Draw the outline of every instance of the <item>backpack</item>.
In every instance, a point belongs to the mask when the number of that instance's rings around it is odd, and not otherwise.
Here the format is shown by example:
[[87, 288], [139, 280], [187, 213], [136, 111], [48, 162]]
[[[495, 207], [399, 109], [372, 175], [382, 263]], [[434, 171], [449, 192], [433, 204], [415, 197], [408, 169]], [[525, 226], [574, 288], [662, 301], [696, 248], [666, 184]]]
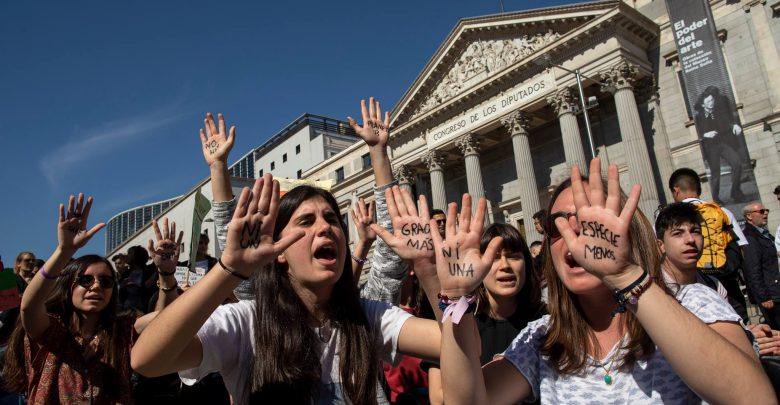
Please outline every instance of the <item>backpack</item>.
[[697, 268], [702, 274], [718, 276], [727, 276], [736, 273], [742, 264], [742, 256], [729, 218], [716, 202], [698, 202], [693, 204], [702, 217], [701, 230], [704, 242], [701, 256], [697, 263]]

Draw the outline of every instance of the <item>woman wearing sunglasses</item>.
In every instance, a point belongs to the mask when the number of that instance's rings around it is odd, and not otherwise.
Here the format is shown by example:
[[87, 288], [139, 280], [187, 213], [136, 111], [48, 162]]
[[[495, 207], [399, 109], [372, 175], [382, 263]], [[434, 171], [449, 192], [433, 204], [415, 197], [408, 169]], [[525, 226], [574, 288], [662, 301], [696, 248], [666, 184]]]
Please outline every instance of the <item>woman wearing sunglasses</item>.
[[[117, 276], [108, 260], [96, 255], [86, 255], [69, 262], [70, 258], [94, 236], [105, 225], [101, 223], [87, 229], [87, 222], [92, 201], [91, 197], [84, 201], [84, 195], [79, 193], [78, 198], [70, 197], [67, 209], [61, 203], [58, 230], [58, 246], [45, 265], [32, 279], [22, 299], [21, 308], [21, 323], [17, 325], [9, 343], [3, 375], [7, 387], [16, 392], [26, 392], [30, 404], [77, 403], [108, 404], [132, 404], [131, 389], [130, 350], [138, 334], [155, 314], [140, 317], [117, 314]], [[174, 299], [176, 293], [175, 266], [179, 243], [172, 240], [175, 230], [175, 223], [168, 228], [167, 219], [164, 224], [164, 237], [155, 221], [153, 225], [158, 239], [157, 249], [149, 240], [149, 247], [160, 275], [159, 285], [163, 296], [158, 307]]]
[[[479, 362], [479, 339], [472, 314], [452, 309], [456, 316], [443, 322], [441, 356], [444, 399], [449, 404], [505, 404], [537, 398], [543, 403], [659, 404], [664, 403], [777, 403], [771, 386], [758, 362], [701, 321], [695, 316], [721, 297], [704, 286], [695, 286], [678, 302], [666, 289], [660, 276], [660, 263], [650, 224], [637, 208], [641, 188], [636, 184], [627, 199], [621, 197], [617, 167], [609, 166], [607, 192], [600, 181], [600, 159], [594, 159], [590, 166], [591, 180], [583, 179], [576, 167], [572, 169], [572, 179], [557, 187], [548, 209], [552, 218], [547, 227], [544, 272], [550, 287], [549, 315], [528, 324], [504, 353], [481, 369]], [[440, 252], [447, 244], [434, 237], [437, 254], [437, 272], [447, 301], [465, 302], [489, 271], [470, 262], [466, 256], [443, 258]], [[463, 266], [474, 269], [473, 276], [449, 271]]]

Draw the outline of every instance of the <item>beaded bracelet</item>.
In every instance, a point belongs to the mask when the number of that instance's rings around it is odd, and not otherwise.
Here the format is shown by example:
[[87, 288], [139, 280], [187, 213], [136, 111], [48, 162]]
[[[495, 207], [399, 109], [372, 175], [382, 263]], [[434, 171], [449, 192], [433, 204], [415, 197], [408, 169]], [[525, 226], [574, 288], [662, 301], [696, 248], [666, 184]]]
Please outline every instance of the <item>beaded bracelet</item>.
[[359, 258], [353, 254], [351, 254], [351, 258], [359, 264], [363, 265], [364, 264], [366, 263], [368, 259], [366, 258]]
[[623, 313], [627, 311], [627, 304], [636, 305], [640, 296], [652, 285], [654, 278], [645, 271], [639, 278], [627, 287], [623, 289], [614, 291], [613, 296], [618, 305], [616, 309], [611, 312], [613, 317], [618, 313]]
[[169, 287], [163, 287], [158, 279], [157, 283], [157, 287], [161, 289], [160, 290], [164, 292], [168, 292], [172, 291], [177, 288], [177, 285], [175, 283], [173, 286]]
[[463, 315], [468, 312], [474, 312], [476, 308], [476, 296], [473, 294], [462, 296], [457, 300], [450, 298], [444, 294], [440, 293], [439, 296], [439, 308], [443, 311], [442, 322], [443, 323], [451, 316], [454, 324], [459, 324], [460, 321]]
[[53, 276], [47, 273], [42, 266], [38, 272], [39, 273], [47, 280], [55, 280], [59, 278], [59, 276]]
[[218, 263], [226, 273], [230, 275], [240, 279], [244, 281], [249, 280], [249, 277], [240, 274], [235, 272], [234, 270], [230, 269], [226, 266], [224, 264], [219, 257], [218, 262]]

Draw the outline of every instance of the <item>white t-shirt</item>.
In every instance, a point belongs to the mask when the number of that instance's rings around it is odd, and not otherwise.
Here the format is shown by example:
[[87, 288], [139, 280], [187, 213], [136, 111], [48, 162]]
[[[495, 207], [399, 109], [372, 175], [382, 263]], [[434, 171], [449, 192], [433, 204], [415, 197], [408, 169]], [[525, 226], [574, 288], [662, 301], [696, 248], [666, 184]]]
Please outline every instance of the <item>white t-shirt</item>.
[[[720, 207], [729, 219], [731, 223], [733, 231], [737, 238], [737, 242], [739, 246], [743, 246], [748, 245], [748, 241], [746, 238], [733, 213], [725, 207], [722, 206]], [[687, 203], [705, 203], [705, 201], [695, 198], [688, 198], [681, 201]]]
[[[540, 349], [548, 330], [550, 318], [547, 314], [540, 319], [530, 323], [519, 334], [502, 355], [522, 373], [530, 384], [534, 398], [540, 398], [542, 403], [569, 404], [682, 404], [701, 403], [702, 401], [679, 377], [658, 349], [646, 360], [637, 361], [630, 373], [619, 372], [620, 354], [612, 365], [611, 374], [613, 381], [612, 385], [607, 385], [604, 380], [605, 372], [598, 364], [598, 360], [588, 357], [586, 368], [581, 375], [559, 375], [551, 368], [548, 357], [541, 355]], [[676, 295], [681, 304], [707, 324], [719, 321], [728, 321], [739, 322], [740, 318], [726, 302], [714, 291], [708, 287], [700, 284], [685, 285]], [[617, 345], [600, 360], [609, 363], [618, 349]]]
[[[237, 405], [248, 403], [250, 396], [250, 381], [251, 365], [255, 355], [253, 343], [253, 331], [256, 307], [254, 301], [247, 300], [218, 307], [201, 328], [197, 335], [203, 347], [202, 361], [198, 367], [178, 372], [183, 384], [192, 385], [205, 376], [215, 371], [221, 374], [227, 389]], [[412, 316], [399, 308], [383, 302], [367, 300], [361, 300], [361, 306], [371, 327], [380, 327], [382, 338], [381, 359], [393, 364], [402, 357], [396, 355], [398, 337], [404, 322]], [[330, 395], [333, 404], [344, 401], [340, 383], [338, 345], [338, 333], [334, 330], [327, 344], [322, 344], [320, 361], [322, 368], [322, 395]]]

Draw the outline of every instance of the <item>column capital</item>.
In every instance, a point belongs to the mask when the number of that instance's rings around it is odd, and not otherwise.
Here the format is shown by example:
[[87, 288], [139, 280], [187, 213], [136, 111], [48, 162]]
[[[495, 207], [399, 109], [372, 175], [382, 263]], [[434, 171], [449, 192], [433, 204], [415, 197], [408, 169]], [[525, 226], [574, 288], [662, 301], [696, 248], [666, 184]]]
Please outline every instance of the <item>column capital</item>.
[[431, 150], [422, 157], [422, 161], [427, 165], [429, 171], [443, 171], [444, 161], [444, 157], [442, 153], [435, 149]]
[[459, 139], [458, 139], [456, 143], [457, 147], [460, 149], [464, 156], [475, 155], [479, 155], [480, 149], [479, 141], [477, 137], [472, 133], [468, 133]]
[[413, 184], [414, 182], [416, 173], [412, 167], [408, 165], [399, 165], [393, 169], [393, 176], [397, 179], [399, 184]]
[[564, 88], [559, 90], [554, 94], [548, 97], [547, 96], [547, 101], [553, 108], [556, 114], [559, 116], [569, 113], [574, 113], [577, 107], [578, 99], [576, 95], [568, 88]]
[[508, 130], [511, 136], [523, 134], [527, 135], [530, 127], [531, 118], [528, 115], [528, 114], [521, 110], [516, 110], [500, 120], [502, 125]]
[[621, 60], [619, 63], [606, 71], [600, 74], [601, 78], [605, 85], [606, 86], [602, 86], [602, 91], [613, 92], [619, 91], [625, 89], [632, 89], [634, 84], [638, 77], [639, 71], [639, 67], [624, 60]]

